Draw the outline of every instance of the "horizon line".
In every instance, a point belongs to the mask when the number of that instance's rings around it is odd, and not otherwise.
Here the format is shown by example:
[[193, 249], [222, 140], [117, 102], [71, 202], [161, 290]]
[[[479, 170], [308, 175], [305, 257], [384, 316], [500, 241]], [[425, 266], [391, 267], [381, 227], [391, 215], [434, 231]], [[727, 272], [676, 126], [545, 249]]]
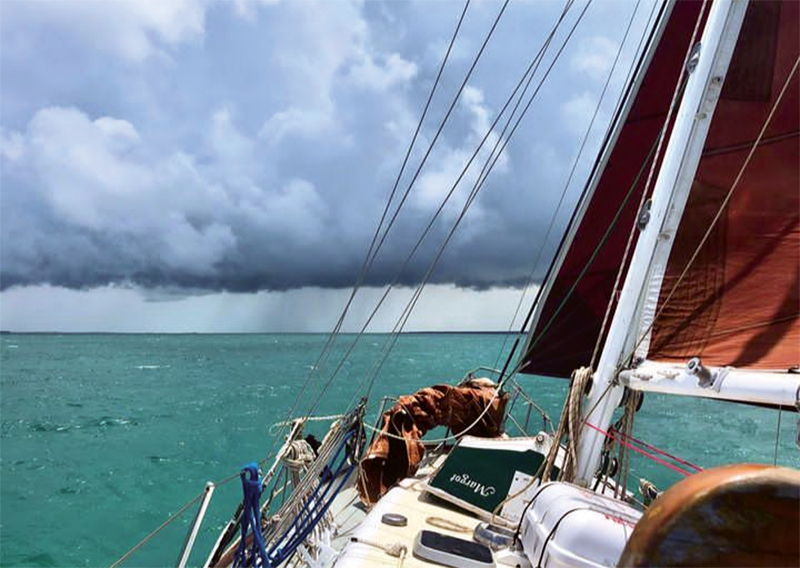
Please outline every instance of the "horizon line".
[[[0, 330], [0, 335], [96, 335], [100, 334], [115, 335], [326, 335], [332, 333], [329, 331], [201, 331], [197, 332], [187, 331], [74, 331], [44, 330], [30, 331]], [[520, 335], [526, 332], [514, 331], [488, 330], [413, 330], [399, 332], [404, 335], [425, 334], [469, 334]], [[390, 335], [392, 331], [373, 331], [361, 333], [365, 335]], [[340, 335], [357, 335], [356, 330], [346, 332], [339, 332]]]

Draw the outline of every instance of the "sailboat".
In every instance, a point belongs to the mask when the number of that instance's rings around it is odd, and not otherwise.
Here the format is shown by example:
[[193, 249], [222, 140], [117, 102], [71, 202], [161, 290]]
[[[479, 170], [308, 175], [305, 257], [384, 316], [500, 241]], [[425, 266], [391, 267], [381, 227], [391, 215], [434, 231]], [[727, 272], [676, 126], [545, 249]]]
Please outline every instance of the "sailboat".
[[[767, 566], [800, 565], [800, 470], [756, 464], [739, 464], [704, 470], [632, 436], [636, 414], [645, 393], [717, 399], [793, 411], [800, 409], [800, 60], [800, 3], [793, 1], [701, 0], [663, 3], [631, 74], [577, 206], [523, 328], [527, 334], [520, 353], [503, 368], [470, 370], [456, 385], [436, 385], [397, 399], [390, 408], [382, 407], [375, 426], [366, 421], [366, 397], [335, 417], [321, 442], [304, 435], [308, 415], [286, 421], [282, 445], [264, 471], [254, 462], [239, 473], [244, 498], [205, 559], [203, 566], [300, 566], [349, 568], [367, 566]], [[511, 438], [504, 428], [516, 397], [534, 398], [517, 387], [523, 374], [572, 378], [556, 431]], [[640, 504], [629, 482], [627, 464], [634, 450], [683, 472], [686, 478], [664, 492], [645, 482], [639, 483]], [[206, 486], [177, 563], [187, 566], [215, 484]], [[423, 436], [438, 425], [447, 433], [433, 440]], [[713, 436], [714, 424], [701, 434]]]

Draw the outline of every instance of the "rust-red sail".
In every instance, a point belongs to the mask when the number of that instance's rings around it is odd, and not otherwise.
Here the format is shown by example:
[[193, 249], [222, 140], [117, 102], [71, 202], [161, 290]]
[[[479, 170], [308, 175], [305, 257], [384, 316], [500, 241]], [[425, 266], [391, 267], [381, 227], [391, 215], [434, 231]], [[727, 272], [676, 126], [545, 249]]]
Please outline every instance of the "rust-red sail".
[[[800, 2], [759, 1], [750, 2], [692, 188], [668, 263], [661, 289], [647, 359], [681, 361], [699, 355], [705, 364], [744, 368], [785, 370], [800, 364], [800, 80], [795, 72], [778, 107], [774, 105], [797, 60], [800, 43]], [[666, 301], [738, 175], [773, 106], [776, 112], [720, 219], [668, 303]]]
[[[574, 220], [578, 226], [563, 261], [551, 278], [551, 285], [546, 296], [540, 301], [522, 362], [521, 372], [563, 377], [568, 377], [573, 369], [588, 364], [597, 339], [630, 231], [635, 219], [646, 179], [648, 156], [665, 122], [674, 90], [683, 69], [683, 64], [702, 5], [698, 0], [675, 3], [649, 64], [638, 72], [643, 77], [638, 88], [629, 93], [635, 99], [627, 115], [620, 118], [624, 123], [604, 169], [596, 173], [597, 184], [581, 219]], [[605, 243], [591, 261], [596, 247], [609, 227], [620, 205], [643, 167], [645, 172], [622, 210], [618, 220]], [[589, 269], [579, 278], [586, 265]]]

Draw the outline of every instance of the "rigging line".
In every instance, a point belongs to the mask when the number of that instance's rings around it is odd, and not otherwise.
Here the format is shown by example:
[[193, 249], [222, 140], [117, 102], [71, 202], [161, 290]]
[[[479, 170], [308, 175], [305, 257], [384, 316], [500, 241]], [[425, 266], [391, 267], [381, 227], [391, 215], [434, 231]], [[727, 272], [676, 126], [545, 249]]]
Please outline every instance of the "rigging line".
[[[400, 329], [393, 333], [394, 338], [370, 383], [370, 389], [389, 354], [396, 343], [397, 338], [407, 322], [426, 284], [441, 258], [444, 251], [466, 213], [482, 187], [502, 153], [524, 117], [526, 113], [573, 34], [593, 0], [589, 0], [584, 7], [544, 75], [541, 79], [539, 84], [523, 109], [509, 134], [505, 139], [498, 139], [497, 143], [489, 157], [489, 161], [494, 156], [493, 160], [485, 176], [477, 181], [462, 210], [429, 268], [423, 280], [418, 287], [412, 299], [406, 307], [403, 314], [398, 322]], [[496, 155], [494, 153], [501, 141], [502, 146]]]
[[[349, 356], [358, 341], [384, 302], [428, 234], [434, 225], [436, 220], [442, 212], [446, 203], [452, 196], [461, 180], [464, 176], [486, 141], [522, 86], [531, 71], [535, 73], [545, 50], [569, 8], [575, 0], [569, 0], [565, 9], [552, 31], [549, 38], [541, 48], [528, 67], [492, 124], [487, 131], [479, 145], [470, 158], [457, 179], [431, 219], [405, 260], [366, 321], [345, 355], [340, 362], [329, 382], [333, 379]], [[319, 396], [321, 397], [330, 385], [326, 385]]]
[[[699, 33], [700, 25], [703, 20], [707, 9], [709, 5], [708, 0], [703, 1], [682, 65], [681, 70], [665, 120], [663, 129], [660, 135], [658, 145], [640, 200], [637, 211], [641, 212], [653, 182], [656, 168], [658, 164], [669, 124], [676, 109], [678, 101], [682, 98], [688, 79], [686, 69]], [[611, 316], [612, 307], [615, 303], [617, 293], [632, 247], [633, 240], [636, 233], [636, 221], [634, 221], [630, 231], [611, 293], [606, 308], [600, 331], [596, 340], [589, 366], [594, 367], [599, 352], [602, 339]]]
[[[488, 166], [493, 164], [491, 161], [500, 141], [504, 138], [506, 132], [512, 120], [518, 109], [524, 95], [526, 93], [533, 78], [533, 73], [529, 79], [501, 133], [491, 153], [478, 176], [479, 181], [483, 177]], [[504, 374], [519, 343], [519, 336], [515, 340], [504, 367], [499, 375], [498, 380], [502, 379]], [[512, 328], [521, 307], [528, 285], [526, 284], [515, 312], [508, 329], [508, 333], [511, 333]], [[500, 348], [494, 367], [497, 367], [508, 340], [508, 336], [506, 335]], [[574, 2], [570, 0], [565, 7], [559, 22], [563, 19], [567, 12]], [[555, 28], [545, 44], [545, 48], [548, 47], [555, 32]], [[532, 275], [535, 265], [527, 279], [527, 283], [532, 279]]]
[[[531, 340], [527, 351], [531, 352], [547, 331], [564, 306], [576, 287], [590, 267], [618, 220], [634, 189], [638, 183], [648, 163], [653, 156], [657, 145], [657, 140], [638, 173], [626, 196], [615, 214], [610, 225], [585, 265], [563, 299], [557, 307], [556, 310], [542, 330]], [[536, 302], [534, 302], [528, 315], [528, 320], [533, 312]], [[548, 277], [554, 266], [554, 261], [548, 270]], [[577, 212], [577, 208], [573, 213], [573, 218], [570, 222], [571, 225]], [[562, 247], [567, 234], [566, 232], [562, 238]], [[541, 291], [541, 287], [537, 294], [537, 301]], [[666, 128], [662, 126], [662, 132]], [[596, 403], [592, 410], [597, 407]], [[610, 390], [607, 388], [605, 394]], [[586, 188], [583, 189], [585, 194]]]
[[548, 330], [592, 264], [602, 247], [610, 236], [623, 211], [639, 182], [645, 170], [647, 165], [653, 157], [657, 146], [657, 139], [652, 146], [647, 156], [629, 189], [616, 211], [609, 226], [594, 249], [591, 255], [571, 286], [544, 327], [530, 344], [529, 351], [533, 349]]
[[623, 432], [615, 427], [611, 427], [608, 432], [619, 434], [628, 441], [638, 444], [648, 449], [673, 460], [698, 472], [704, 469], [694, 464], [647, 443], [641, 440]]
[[585, 422], [585, 425], [626, 447], [672, 470], [685, 476], [692, 475], [692, 472], [687, 471], [664, 460], [653, 454], [639, 448], [625, 441], [621, 438], [616, 437], [612, 433], [608, 432], [589, 422]]
[[730, 201], [743, 175], [762, 139], [800, 64], [800, 56], [798, 56], [758, 135], [740, 168], [730, 188], [696, 248], [667, 297], [656, 313], [654, 317], [635, 344], [631, 352], [621, 361], [629, 361], [645, 338], [650, 334], [654, 324], [658, 319], [680, 285], [708, 239]]
[[[479, 145], [470, 158], [423, 233], [414, 249], [407, 259], [397, 276], [398, 278], [425, 237], [432, 227], [435, 220], [442, 211], [447, 202], [453, 194], [479, 152], [501, 118], [529, 73], [529, 77], [517, 103], [503, 131], [503, 135], [531, 82], [534, 75], [542, 60], [543, 55], [568, 11], [574, 3], [574, 0], [568, 0], [562, 13], [546, 40], [502, 108]], [[382, 351], [388, 354], [396, 341], [391, 341], [392, 334], [384, 344]], [[377, 373], [385, 360], [385, 355], [383, 360], [379, 360], [372, 372]], [[391, 333], [393, 334], [397, 332], [398, 321]], [[380, 302], [382, 303], [389, 291], [387, 290]], [[374, 375], [370, 383], [370, 389], [375, 379]], [[416, 301], [412, 299], [413, 304]]]
[[[415, 305], [430, 274], [438, 261], [452, 234], [460, 222], [460, 218], [456, 223], [450, 234], [440, 250], [436, 260], [434, 261], [420, 287], [418, 287], [409, 303], [405, 308], [403, 313], [393, 329], [392, 334], [399, 334], [398, 325], [402, 331], [402, 329], [405, 325], [412, 310]], [[487, 160], [478, 178], [478, 182], [476, 182], [476, 186], [472, 191], [470, 197], [462, 210], [461, 218], [465, 214], [471, 203], [476, 191], [476, 188], [479, 189], [482, 185], [480, 177], [486, 172], [486, 167], [490, 164], [492, 157], [496, 151], [498, 146], [502, 140], [502, 137], [505, 133], [517, 110], [518, 109], [522, 99], [530, 84], [534, 75], [532, 73], [527, 81], [526, 85], [511, 114], [505, 125], [503, 130]], [[504, 113], [511, 98], [507, 103], [492, 125], [492, 126], [479, 147], [473, 155], [472, 158], [449, 192], [448, 197], [453, 193], [463, 177], [475, 156], [476, 156], [482, 145], [488, 137], [488, 136], [493, 130], [500, 118]], [[543, 55], [544, 50], [548, 47], [551, 40], [564, 16], [571, 6], [573, 2], [570, 1], [566, 6], [558, 22], [552, 31], [550, 35], [537, 56]], [[383, 350], [386, 352], [383, 361], [379, 362], [377, 369], [379, 370], [391, 350], [396, 342], [396, 338], [392, 341], [391, 337], [385, 344]], [[539, 89], [549, 73], [550, 69], [552, 69], [552, 65], [539, 84]], [[560, 54], [560, 50], [556, 57], [557, 59]], [[515, 89], [515, 93], [512, 94], [512, 99], [517, 90]], [[538, 87], [537, 90], [533, 97], [538, 93]], [[443, 203], [439, 210], [443, 208], [444, 203]], [[521, 81], [525, 79], [525, 74], [521, 80]], [[568, 41], [571, 34], [568, 36], [567, 41]], [[375, 381], [374, 375], [372, 381]], [[532, 66], [536, 60], [530, 65]], [[538, 70], [538, 62], [536, 66]], [[371, 381], [370, 387], [371, 389], [372, 382]], [[530, 106], [530, 101], [527, 105]], [[494, 163], [491, 163], [493, 168]], [[581, 17], [582, 19], [583, 14], [582, 12]]]
[[[378, 225], [373, 236], [371, 243], [357, 279], [349, 298], [338, 320], [328, 338], [316, 362], [308, 374], [307, 381], [309, 381], [316, 370], [320, 369], [332, 349], [334, 341], [342, 326], [347, 313], [355, 296], [372, 264], [370, 257], [380, 234], [381, 228], [387, 215], [415, 143], [417, 139], [448, 60], [470, 4], [471, 0], [466, 0], [465, 4], [454, 31], [423, 110], [399, 171]], [[305, 386], [297, 396], [295, 406], [291, 409], [285, 422], [290, 419], [307, 387]]]
[[369, 248], [365, 261], [365, 265], [362, 269], [362, 275], [365, 275], [369, 268], [366, 261], [369, 260], [389, 210], [410, 157], [414, 145], [417, 139], [433, 98], [435, 92], [443, 73], [445, 67], [469, 6], [471, 0], [467, 0], [449, 44], [446, 52], [427, 100], [413, 136], [405, 155], [400, 169], [396, 178], [386, 205], [383, 212], [374, 236]]
[[[465, 87], [495, 30], [510, 0], [505, 1], [471, 66], [450, 106], [426, 152], [420, 164], [415, 172], [381, 238], [374, 250], [367, 266], [367, 272], [374, 261], [397, 217], [421, 171], [432, 151]], [[375, 313], [373, 313], [367, 323], [362, 327], [362, 331], [357, 334], [356, 338], [336, 369], [334, 376], [342, 366]], [[328, 390], [326, 385], [322, 392]], [[333, 380], [331, 377], [328, 384]]]
[[[634, 52], [630, 66], [623, 85], [630, 85], [633, 77], [643, 60], [647, 47], [643, 48], [646, 38], [648, 38], [648, 48], [650, 42], [656, 29], [657, 22], [661, 19], [668, 3], [667, 1], [660, 2], [655, 0], [649, 14], [641, 36]], [[622, 89], [615, 104], [613, 115], [616, 115], [625, 103], [627, 89]], [[652, 20], [660, 3], [661, 8], [655, 22]]]
[[[203, 490], [187, 502], [177, 511], [171, 515], [159, 526], [141, 540], [112, 564], [108, 568], [117, 568], [128, 560], [130, 556], [143, 547], [168, 526], [180, 517], [190, 507], [204, 497], [206, 491]], [[214, 487], [218, 488], [225, 485], [234, 480], [240, 478], [241, 472], [237, 472], [229, 475], [217, 481], [212, 483]], [[269, 457], [259, 462], [259, 466], [264, 464], [269, 458]]]
[[373, 260], [377, 255], [377, 253], [384, 243], [389, 231], [394, 224], [400, 211], [423, 168], [455, 107], [474, 70], [497, 26], [510, 0], [505, 0], [491, 28], [479, 50], [446, 113], [428, 149], [423, 157], [402, 197], [379, 242], [373, 255]]
[[[577, 285], [583, 277], [591, 264], [616, 223], [624, 207], [637, 184], [655, 148], [653, 148], [650, 155], [644, 162], [625, 198], [616, 213], [609, 227], [588, 261], [546, 325], [530, 343], [527, 352], [530, 352], [544, 335], [571, 295]], [[526, 326], [532, 315], [542, 289], [540, 288], [528, 314], [524, 325]], [[546, 276], [545, 281], [549, 276], [555, 264], [555, 256], [551, 263]], [[561, 243], [558, 250], [563, 246], [566, 238], [569, 231], [566, 231], [562, 237]], [[573, 212], [569, 225], [573, 224], [577, 212], [577, 208]], [[589, 184], [587, 184], [582, 193], [581, 200], [584, 198]], [[622, 99], [618, 104], [617, 113], [621, 109]], [[628, 94], [630, 90], [631, 86], [630, 84], [627, 90], [622, 94]], [[665, 3], [662, 7], [662, 15], [665, 5]]]
[[[420, 118], [405, 155], [400, 169], [397, 175], [384, 210], [374, 234], [355, 285], [332, 334], [336, 334], [343, 324], [344, 319], [358, 290], [362, 284], [374, 261], [373, 251], [392, 203], [401, 179], [409, 160], [412, 151], [421, 129], [447, 62], [469, 6], [471, 0], [467, 0], [452, 36]], [[317, 369], [320, 365], [320, 360], [316, 366]]]
[[[626, 80], [627, 87], [620, 94], [613, 115], [614, 117], [610, 123], [602, 146], [603, 150], [596, 160], [588, 179], [577, 201], [580, 205], [586, 198], [589, 189], [601, 163], [601, 157], [608, 145], [620, 119], [625, 100], [629, 97], [633, 87], [631, 76], [636, 74], [643, 64], [656, 33], [656, 27], [651, 27], [649, 34], [643, 36], [637, 49], [640, 54], [638, 59], [635, 58]], [[521, 328], [523, 332], [528, 326], [545, 289], [545, 283], [549, 281], [551, 275], [557, 264], [558, 256], [557, 252], [551, 259], [542, 281], [542, 285], [538, 289]], [[560, 251], [566, 246], [571, 229], [576, 221], [580, 207], [575, 207], [567, 224], [567, 229], [563, 232], [556, 251]], [[668, 3], [662, 1], [658, 19], [662, 18]], [[639, 51], [645, 36], [648, 37], [648, 45], [643, 50]], [[524, 353], [516, 367], [517, 372], [522, 366]], [[527, 346], [526, 353], [531, 352], [531, 346]], [[528, 333], [533, 334], [533, 328]]]
[[[400, 329], [392, 332], [397, 334], [391, 342], [388, 350], [379, 366], [378, 371], [388, 357], [389, 353], [396, 343], [397, 337], [406, 324], [415, 305], [421, 295], [423, 289], [432, 272], [437, 265], [450, 239], [486, 180], [488, 176], [510, 140], [543, 84], [591, 3], [590, 0], [585, 6], [550, 65], [530, 99], [524, 108], [508, 137], [504, 140], [499, 138], [488, 159], [491, 163], [489, 170], [483, 178], [478, 180], [462, 210], [461, 214], [448, 235], [438, 254], [409, 304], [398, 322]], [[501, 141], [503, 145], [499, 152], [494, 155]], [[376, 375], [371, 381], [374, 382]], [[492, 161], [493, 154], [495, 159]]]
[[[527, 279], [527, 283], [523, 291], [508, 329], [510, 334], [520, 310], [534, 274], [538, 267], [545, 244], [548, 240], [574, 175], [601, 107], [608, 88], [615, 71], [640, 4], [642, 0], [637, 0], [621, 41], [620, 45], [601, 93], [595, 110], [575, 158], [570, 172], [550, 221], [548, 228], [539, 246], [536, 258]], [[497, 367], [507, 342], [506, 335], [494, 366]], [[513, 356], [518, 344], [518, 339], [508, 356], [507, 366]], [[655, 3], [652, 8], [655, 9]]]

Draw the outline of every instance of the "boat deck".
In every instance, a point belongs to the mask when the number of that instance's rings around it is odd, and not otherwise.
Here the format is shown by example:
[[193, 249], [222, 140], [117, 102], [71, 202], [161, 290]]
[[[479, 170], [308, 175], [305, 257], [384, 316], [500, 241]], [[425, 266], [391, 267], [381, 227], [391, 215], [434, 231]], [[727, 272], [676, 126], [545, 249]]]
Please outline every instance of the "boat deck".
[[[348, 489], [351, 512], [340, 506], [336, 516], [344, 521], [340, 525], [335, 548], [343, 547], [335, 564], [335, 568], [349, 568], [371, 566], [402, 566], [406, 568], [440, 566], [412, 555], [415, 539], [421, 530], [429, 530], [471, 541], [474, 528], [480, 521], [476, 516], [456, 508], [424, 491], [424, 480], [435, 470], [432, 466], [421, 470], [416, 476], [407, 478], [394, 487], [367, 513], [357, 507], [354, 489]], [[494, 557], [498, 566], [517, 566], [524, 568], [530, 565], [522, 554], [506, 554], [505, 558]], [[400, 514], [407, 518], [407, 526], [391, 526], [382, 522], [381, 518], [386, 513]], [[391, 556], [384, 548], [399, 548], [403, 546], [406, 551], [403, 557]], [[349, 497], [345, 493], [341, 498], [342, 505]]]

